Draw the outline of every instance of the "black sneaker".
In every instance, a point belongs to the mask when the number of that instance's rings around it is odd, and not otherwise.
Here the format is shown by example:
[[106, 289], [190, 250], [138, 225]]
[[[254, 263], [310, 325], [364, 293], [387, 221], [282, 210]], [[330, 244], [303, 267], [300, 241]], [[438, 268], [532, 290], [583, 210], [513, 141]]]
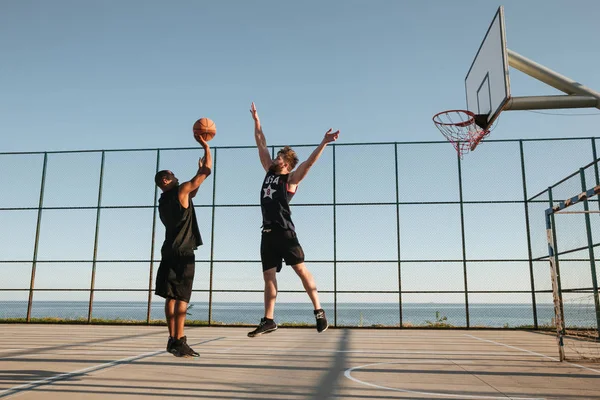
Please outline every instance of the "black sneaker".
[[319, 310], [314, 310], [314, 312], [316, 320], [316, 327], [318, 332], [320, 333], [325, 331], [328, 327], [328, 323], [325, 315], [325, 311], [322, 309], [317, 309]]
[[192, 357], [199, 357], [199, 354], [189, 347], [187, 343], [187, 339], [185, 336], [179, 339], [173, 339], [173, 342], [170, 353], [177, 357], [183, 357], [187, 358]]
[[179, 349], [178, 350], [180, 356], [185, 357], [199, 357], [199, 353], [198, 353], [191, 348], [187, 343], [187, 338], [188, 337], [184, 336], [178, 340], [181, 342]]
[[169, 337], [166, 348], [167, 352], [174, 354], [175, 351], [174, 346], [176, 340], [173, 337], [169, 336]]
[[181, 351], [183, 343], [183, 341], [177, 339], [173, 339], [170, 350], [169, 351], [170, 353], [177, 357], [183, 357], [184, 355]]
[[248, 333], [248, 337], [253, 337], [272, 332], [276, 330], [277, 328], [277, 324], [273, 321], [275, 320], [271, 319], [261, 318], [261, 320], [257, 328], [254, 330]]

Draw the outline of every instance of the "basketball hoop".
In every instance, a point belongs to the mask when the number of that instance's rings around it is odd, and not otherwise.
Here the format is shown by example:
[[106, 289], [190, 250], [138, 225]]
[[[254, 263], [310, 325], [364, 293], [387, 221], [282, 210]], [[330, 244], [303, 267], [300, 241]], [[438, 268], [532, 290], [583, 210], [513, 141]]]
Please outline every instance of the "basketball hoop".
[[464, 110], [447, 110], [434, 115], [433, 121], [439, 130], [454, 147], [461, 158], [466, 153], [475, 149], [481, 140], [489, 134], [489, 130], [483, 129], [476, 124], [476, 115], [470, 111]]

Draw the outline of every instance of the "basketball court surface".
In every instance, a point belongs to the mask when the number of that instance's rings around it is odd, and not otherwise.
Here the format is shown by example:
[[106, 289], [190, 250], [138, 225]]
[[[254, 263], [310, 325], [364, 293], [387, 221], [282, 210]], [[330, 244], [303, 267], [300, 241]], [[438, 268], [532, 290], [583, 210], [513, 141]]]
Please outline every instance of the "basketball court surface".
[[[3, 324], [0, 329], [0, 398], [43, 399], [353, 399], [600, 399], [600, 363], [559, 361], [556, 334], [509, 330], [409, 329], [331, 329], [319, 335], [314, 329], [286, 328], [255, 338], [245, 336], [252, 328], [230, 327], [191, 327], [186, 329], [189, 344], [201, 355], [195, 359], [178, 358], [166, 352], [167, 327], [143, 326]], [[466, 109], [452, 109], [435, 114], [432, 121], [455, 149], [459, 157], [473, 150], [488, 136], [501, 112], [506, 111], [572, 108], [600, 108], [600, 94], [507, 48], [503, 8], [499, 6], [465, 77]], [[518, 70], [560, 91], [562, 95], [514, 97], [510, 91], [509, 66]], [[198, 120], [198, 128], [204, 134], [213, 135], [214, 122]], [[556, 305], [563, 300], [554, 292]]]
[[84, 326], [4, 324], [0, 336], [0, 398], [37, 399], [149, 399], [172, 398], [223, 399], [458, 399], [600, 399], [600, 364], [558, 362], [555, 336], [532, 332], [503, 330], [331, 329], [321, 334], [312, 329], [286, 328], [255, 338], [245, 337], [250, 328], [208, 327], [191, 327], [186, 330], [188, 341], [201, 356], [195, 359], [178, 358], [166, 352], [166, 328], [151, 326]]

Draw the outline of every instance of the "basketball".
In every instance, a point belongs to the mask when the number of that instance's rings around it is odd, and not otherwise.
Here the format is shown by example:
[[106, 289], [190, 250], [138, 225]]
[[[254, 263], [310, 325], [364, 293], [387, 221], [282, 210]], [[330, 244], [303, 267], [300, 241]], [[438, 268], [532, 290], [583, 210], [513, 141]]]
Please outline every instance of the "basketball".
[[200, 134], [205, 141], [209, 141], [215, 136], [216, 132], [216, 125], [211, 119], [207, 118], [200, 118], [194, 123], [193, 130], [194, 134]]

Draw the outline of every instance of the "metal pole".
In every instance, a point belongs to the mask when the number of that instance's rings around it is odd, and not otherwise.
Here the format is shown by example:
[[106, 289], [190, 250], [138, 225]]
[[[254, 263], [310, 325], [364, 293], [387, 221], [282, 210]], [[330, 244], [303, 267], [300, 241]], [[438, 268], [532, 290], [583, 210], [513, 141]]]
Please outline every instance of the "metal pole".
[[[594, 164], [594, 169], [595, 185], [600, 185], [600, 178], [598, 164], [598, 159], [596, 146], [596, 142], [594, 138], [591, 138], [592, 151], [593, 155], [593, 160], [597, 160]], [[598, 206], [599, 211], [600, 209], [600, 196], [598, 196], [595, 200]]]
[[46, 151], [44, 154], [41, 182], [37, 221], [35, 239], [33, 255], [32, 270], [31, 274], [29, 294], [26, 321], [30, 323], [31, 317], [32, 305], [37, 261], [37, 257], [39, 244], [39, 240], [41, 225], [42, 212], [45, 184], [47, 165], [48, 154]]
[[[555, 266], [557, 281], [558, 294], [560, 310], [560, 314], [563, 319], [561, 320], [562, 328], [562, 334], [565, 334], [564, 327], [564, 309], [562, 295], [562, 286], [560, 272], [560, 263], [558, 257], [558, 248], [556, 234], [556, 229], [555, 216], [553, 212], [550, 217], [552, 226], [552, 237], [553, 249], [555, 256]], [[553, 194], [551, 186], [548, 190], [550, 207], [551, 209], [553, 206]]]
[[[152, 292], [153, 276], [154, 253], [155, 249], [156, 223], [157, 208], [158, 188], [155, 184], [154, 186], [153, 216], [152, 224], [151, 243], [150, 266], [149, 274], [148, 291], [147, 315], [146, 322], [148, 324], [150, 323], [151, 315]], [[156, 164], [155, 173], [159, 172], [160, 158], [160, 149], [157, 149]]]
[[597, 106], [598, 99], [592, 96], [568, 95], [552, 95], [550, 96], [534, 96], [512, 97], [507, 100], [504, 110], [509, 110], [513, 111], [520, 110], [559, 109], [578, 108], [592, 108]]
[[510, 66], [547, 84], [569, 95], [574, 94], [585, 96], [590, 96], [596, 98], [596, 108], [600, 108], [600, 93], [586, 87], [577, 82], [535, 62], [507, 48], [508, 60]]
[[534, 325], [534, 329], [538, 329], [537, 304], [536, 306], [535, 286], [534, 273], [532, 257], [532, 250], [529, 215], [528, 208], [529, 205], [527, 200], [528, 198], [527, 192], [526, 177], [523, 142], [522, 140], [519, 141], [521, 162], [521, 171], [523, 187], [524, 209], [525, 213], [526, 233], [530, 279], [532, 302], [532, 306]]
[[465, 302], [466, 320], [466, 327], [469, 328], [470, 324], [469, 308], [468, 289], [467, 267], [466, 258], [466, 241], [465, 237], [464, 216], [464, 208], [463, 197], [462, 182], [461, 161], [460, 156], [457, 156], [458, 166], [459, 199], [460, 203], [461, 230], [462, 252], [463, 271], [464, 289]]
[[555, 321], [557, 337], [557, 342], [559, 353], [559, 357], [560, 361], [564, 361], [565, 357], [564, 352], [564, 345], [563, 336], [564, 332], [563, 327], [563, 320], [561, 294], [559, 279], [558, 264], [558, 260], [556, 248], [556, 241], [554, 233], [554, 225], [552, 208], [553, 204], [552, 197], [552, 189], [548, 188], [550, 206], [545, 212], [546, 229], [547, 237], [549, 259], [551, 275], [551, 279], [553, 292], [553, 300], [555, 315]]
[[397, 143], [394, 144], [395, 156], [395, 177], [396, 199], [396, 219], [397, 247], [398, 279], [398, 291], [399, 313], [399, 327], [402, 328], [403, 324], [402, 296], [402, 287], [401, 260], [400, 228], [399, 198], [399, 184], [398, 161], [398, 148]]
[[213, 182], [212, 209], [211, 234], [210, 262], [209, 290], [208, 313], [208, 325], [211, 326], [212, 324], [212, 313], [213, 291], [214, 263], [214, 251], [215, 231], [216, 191], [216, 177], [217, 153], [218, 149], [216, 147], [214, 151], [212, 172]]
[[[593, 240], [592, 235], [588, 201], [584, 196], [583, 201], [584, 210], [587, 212], [584, 214], [585, 220], [588, 248], [592, 278], [594, 301], [595, 306], [597, 337], [600, 338], [600, 302], [598, 290], [598, 286], [595, 262]], [[583, 168], [581, 168], [580, 173], [582, 189], [582, 192], [585, 192], [587, 188], [586, 186], [585, 173]]]
[[332, 144], [333, 166], [333, 271], [334, 277], [333, 278], [334, 286], [334, 326], [337, 327], [337, 238], [336, 215], [336, 146]]
[[105, 151], [101, 151], [101, 161], [99, 183], [99, 188], [98, 193], [96, 222], [93, 255], [91, 278], [90, 291], [89, 303], [88, 308], [88, 315], [87, 322], [91, 324], [92, 317], [95, 283], [96, 265], [99, 234], [100, 219], [101, 209], [101, 205], [103, 182], [103, 177], [105, 158]]

